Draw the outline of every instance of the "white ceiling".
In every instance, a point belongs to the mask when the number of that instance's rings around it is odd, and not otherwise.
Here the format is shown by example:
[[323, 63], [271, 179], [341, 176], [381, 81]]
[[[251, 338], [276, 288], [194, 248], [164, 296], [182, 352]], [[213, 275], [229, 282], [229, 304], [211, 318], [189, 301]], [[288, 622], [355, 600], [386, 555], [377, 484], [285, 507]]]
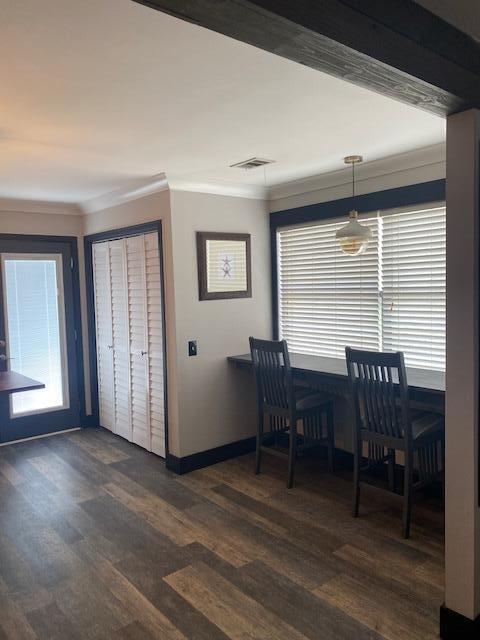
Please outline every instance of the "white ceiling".
[[460, 30], [468, 34], [473, 38], [480, 41], [480, 2], [476, 0], [416, 0], [416, 2], [428, 10], [434, 13]]
[[[446, 125], [442, 119], [236, 41], [176, 19], [127, 0], [0, 0], [0, 197], [72, 202], [81, 202], [163, 171], [174, 184], [278, 184], [341, 168], [343, 156], [359, 152], [369, 161], [444, 142]], [[255, 155], [276, 160], [266, 171], [230, 169], [228, 165]]]

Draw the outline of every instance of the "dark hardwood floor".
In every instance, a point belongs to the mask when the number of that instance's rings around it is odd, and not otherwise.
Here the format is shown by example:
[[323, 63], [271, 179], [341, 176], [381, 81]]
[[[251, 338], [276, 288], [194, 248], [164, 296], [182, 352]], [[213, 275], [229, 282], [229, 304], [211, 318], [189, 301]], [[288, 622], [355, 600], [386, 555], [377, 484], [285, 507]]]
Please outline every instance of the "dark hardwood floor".
[[415, 506], [411, 540], [402, 540], [399, 506], [371, 491], [364, 493], [359, 520], [350, 517], [351, 482], [347, 473], [332, 477], [318, 460], [303, 460], [298, 466], [296, 488], [285, 490], [285, 463], [265, 456], [264, 473], [253, 476], [253, 457], [248, 455], [179, 477], [167, 472], [161, 460], [103, 430], [86, 430], [0, 448], [0, 639], [175, 639], [221, 640], [227, 639], [363, 639], [424, 640], [437, 637], [439, 607], [443, 599], [443, 527], [441, 510], [434, 499]]

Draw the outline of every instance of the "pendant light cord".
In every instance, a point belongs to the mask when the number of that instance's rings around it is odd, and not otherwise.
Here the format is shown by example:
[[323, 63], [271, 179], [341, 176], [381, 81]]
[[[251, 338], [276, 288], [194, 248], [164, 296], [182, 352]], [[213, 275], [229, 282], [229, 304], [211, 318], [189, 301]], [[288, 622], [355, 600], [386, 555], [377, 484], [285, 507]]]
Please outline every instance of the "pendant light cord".
[[[354, 201], [355, 195], [355, 162], [352, 162], [352, 201]], [[351, 203], [354, 204], [354, 202]]]

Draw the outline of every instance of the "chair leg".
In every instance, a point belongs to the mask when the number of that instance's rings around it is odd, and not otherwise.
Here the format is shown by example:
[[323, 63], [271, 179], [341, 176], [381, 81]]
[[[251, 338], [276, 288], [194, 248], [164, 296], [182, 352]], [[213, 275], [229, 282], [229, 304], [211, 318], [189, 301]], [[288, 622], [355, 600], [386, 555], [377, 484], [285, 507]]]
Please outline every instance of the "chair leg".
[[360, 475], [361, 453], [361, 448], [362, 444], [360, 439], [355, 442], [354, 455], [354, 461], [353, 484], [353, 506], [352, 513], [353, 517], [357, 518], [359, 514], [360, 492]]
[[441, 456], [442, 472], [441, 470], [442, 478], [442, 501], [444, 509], [445, 509], [445, 441], [443, 438], [440, 445], [441, 447]]
[[404, 493], [403, 518], [403, 537], [407, 540], [410, 536], [411, 512], [412, 508], [413, 480], [412, 456], [407, 453], [405, 460]]
[[390, 491], [395, 492], [396, 488], [395, 477], [395, 449], [389, 449], [388, 452], [389, 459], [388, 462], [388, 485]]
[[289, 489], [293, 487], [294, 479], [294, 475], [296, 459], [296, 425], [293, 420], [291, 422], [289, 442], [289, 454], [288, 473], [287, 488]]
[[335, 457], [335, 445], [334, 426], [333, 405], [329, 405], [326, 412], [327, 428], [327, 435], [328, 457], [328, 461], [329, 471], [333, 474], [335, 470], [334, 455]]
[[259, 410], [258, 425], [256, 444], [255, 472], [256, 476], [260, 473], [261, 455], [261, 448], [263, 436], [263, 419], [264, 421], [263, 411]]

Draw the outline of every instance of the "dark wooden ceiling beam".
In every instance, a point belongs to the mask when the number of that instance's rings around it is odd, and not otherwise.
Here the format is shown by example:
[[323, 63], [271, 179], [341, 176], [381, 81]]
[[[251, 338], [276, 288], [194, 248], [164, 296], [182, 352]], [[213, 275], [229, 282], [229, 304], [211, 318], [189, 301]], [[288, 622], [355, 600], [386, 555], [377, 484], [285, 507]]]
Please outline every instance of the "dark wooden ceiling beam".
[[410, 0], [133, 0], [148, 6], [369, 89], [440, 115], [445, 115], [475, 106], [480, 108], [480, 44]]

